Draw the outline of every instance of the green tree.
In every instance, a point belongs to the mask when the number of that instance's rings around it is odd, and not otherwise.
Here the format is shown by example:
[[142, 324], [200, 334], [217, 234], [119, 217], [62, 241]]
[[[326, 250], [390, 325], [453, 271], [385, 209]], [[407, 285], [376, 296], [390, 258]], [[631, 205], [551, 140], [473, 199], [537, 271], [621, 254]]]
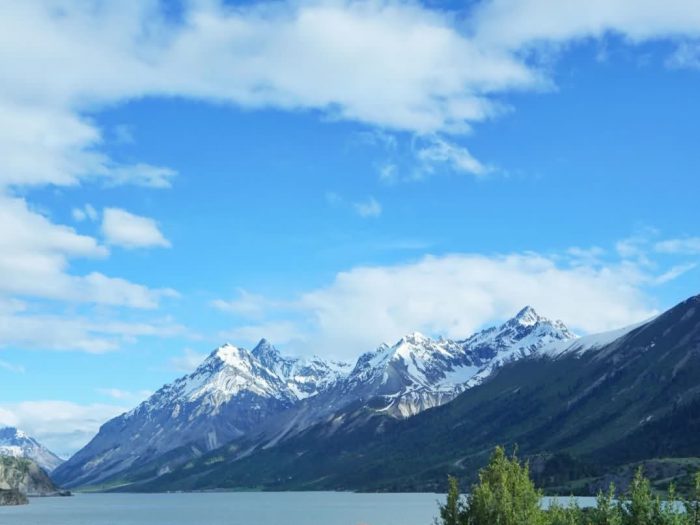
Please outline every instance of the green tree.
[[546, 517], [545, 521], [547, 525], [579, 525], [583, 523], [583, 514], [575, 499], [572, 498], [567, 506], [562, 506], [557, 500], [553, 500], [545, 513]]
[[620, 502], [623, 520], [623, 525], [653, 525], [655, 499], [652, 493], [649, 480], [644, 477], [642, 467], [639, 467], [628, 489], [625, 500]]
[[515, 456], [507, 457], [502, 447], [497, 447], [492, 454], [489, 464], [479, 472], [479, 482], [473, 486], [468, 498], [466, 513], [468, 525], [540, 525], [545, 523], [545, 516], [540, 507], [541, 492], [535, 488], [529, 476], [529, 468], [527, 464], [521, 464]]
[[611, 483], [607, 492], [600, 491], [597, 496], [596, 501], [596, 507], [591, 510], [589, 514], [589, 519], [590, 525], [622, 525], [622, 514], [620, 506], [615, 502], [615, 485]]
[[440, 519], [435, 521], [436, 525], [462, 525], [466, 524], [466, 511], [464, 503], [459, 492], [458, 480], [451, 476], [448, 479], [448, 492], [445, 505], [440, 505]]
[[653, 522], [656, 525], [688, 525], [688, 516], [680, 506], [675, 490], [675, 487], [672, 483], [669, 487], [666, 500], [662, 502], [661, 498], [657, 496], [655, 500]]

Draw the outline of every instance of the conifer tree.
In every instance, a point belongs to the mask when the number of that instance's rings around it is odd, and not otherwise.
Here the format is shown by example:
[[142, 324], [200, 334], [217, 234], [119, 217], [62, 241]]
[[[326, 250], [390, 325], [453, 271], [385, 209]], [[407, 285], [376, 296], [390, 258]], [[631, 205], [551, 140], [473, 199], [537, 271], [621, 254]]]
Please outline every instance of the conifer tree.
[[436, 520], [436, 525], [466, 525], [466, 511], [459, 492], [458, 480], [454, 477], [450, 476], [448, 479], [448, 492], [445, 505], [440, 505], [440, 521]]
[[521, 465], [515, 455], [509, 458], [502, 447], [497, 447], [492, 455], [489, 464], [479, 472], [479, 482], [473, 486], [468, 498], [467, 509], [468, 525], [540, 525], [545, 523], [545, 516], [540, 507], [541, 492], [535, 488], [529, 476], [529, 468], [527, 464]]
[[620, 501], [623, 517], [623, 525], [655, 525], [653, 522], [655, 501], [652, 494], [649, 480], [644, 477], [642, 467], [639, 467], [637, 470], [628, 490], [625, 501]]
[[590, 525], [622, 525], [622, 516], [621, 509], [615, 501], [615, 485], [611, 483], [607, 492], [600, 491], [597, 496], [596, 501], [596, 507], [590, 511]]

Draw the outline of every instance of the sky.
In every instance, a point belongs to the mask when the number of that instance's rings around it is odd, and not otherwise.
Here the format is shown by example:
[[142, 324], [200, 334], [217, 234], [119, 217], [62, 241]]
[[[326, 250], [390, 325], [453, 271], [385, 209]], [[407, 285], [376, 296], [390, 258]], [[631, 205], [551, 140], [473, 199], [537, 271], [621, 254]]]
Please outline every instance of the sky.
[[698, 213], [700, 150], [700, 12], [691, 0], [586, 1], [504, 0], [453, 2], [390, 0], [262, 2], [180, 1], [25, 0], [0, 4], [0, 423], [22, 427], [65, 457], [86, 443], [104, 421], [134, 406], [165, 383], [191, 370], [224, 341], [249, 348], [264, 336], [289, 355], [350, 359], [412, 331], [458, 338], [509, 318], [526, 304], [582, 334], [606, 331], [646, 319], [699, 292], [700, 223]]

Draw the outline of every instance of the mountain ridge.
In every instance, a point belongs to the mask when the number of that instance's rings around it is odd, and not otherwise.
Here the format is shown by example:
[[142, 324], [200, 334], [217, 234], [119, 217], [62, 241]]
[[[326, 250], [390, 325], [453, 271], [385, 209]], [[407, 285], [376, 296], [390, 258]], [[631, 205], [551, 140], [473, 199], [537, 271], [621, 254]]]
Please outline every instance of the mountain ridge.
[[54, 472], [54, 478], [68, 486], [100, 484], [166, 455], [171, 459], [156, 474], [166, 473], [189, 459], [203, 455], [231, 441], [250, 435], [269, 446], [298, 433], [348, 406], [359, 403], [397, 418], [406, 418], [449, 401], [466, 389], [477, 384], [505, 362], [523, 357], [554, 341], [573, 340], [574, 336], [560, 321], [552, 321], [540, 316], [528, 306], [505, 323], [461, 341], [443, 339], [434, 340], [417, 333], [407, 335], [392, 346], [383, 343], [376, 350], [362, 354], [353, 366], [340, 362], [329, 362], [317, 357], [306, 359], [284, 357], [264, 338], [251, 351], [228, 344], [215, 349], [195, 371], [163, 387], [134, 409], [104, 424], [93, 440]]

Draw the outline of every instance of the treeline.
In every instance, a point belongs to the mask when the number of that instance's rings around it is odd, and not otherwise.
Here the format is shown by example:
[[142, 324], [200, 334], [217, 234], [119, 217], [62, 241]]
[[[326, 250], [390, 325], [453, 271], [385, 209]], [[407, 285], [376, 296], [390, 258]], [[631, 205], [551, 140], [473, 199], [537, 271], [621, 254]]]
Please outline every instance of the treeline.
[[479, 481], [473, 485], [468, 496], [461, 496], [456, 478], [450, 478], [446, 503], [440, 506], [440, 518], [435, 521], [435, 525], [700, 525], [700, 473], [696, 474], [689, 499], [679, 498], [672, 484], [664, 498], [653, 493], [650, 483], [639, 468], [625, 494], [616, 494], [615, 486], [611, 484], [608, 491], [599, 493], [595, 508], [580, 508], [573, 499], [566, 506], [555, 501], [546, 509], [541, 508], [542, 492], [535, 487], [531, 479], [527, 463], [521, 463], [515, 455], [507, 456], [503, 448], [497, 447], [491, 457], [489, 464], [479, 472]]

